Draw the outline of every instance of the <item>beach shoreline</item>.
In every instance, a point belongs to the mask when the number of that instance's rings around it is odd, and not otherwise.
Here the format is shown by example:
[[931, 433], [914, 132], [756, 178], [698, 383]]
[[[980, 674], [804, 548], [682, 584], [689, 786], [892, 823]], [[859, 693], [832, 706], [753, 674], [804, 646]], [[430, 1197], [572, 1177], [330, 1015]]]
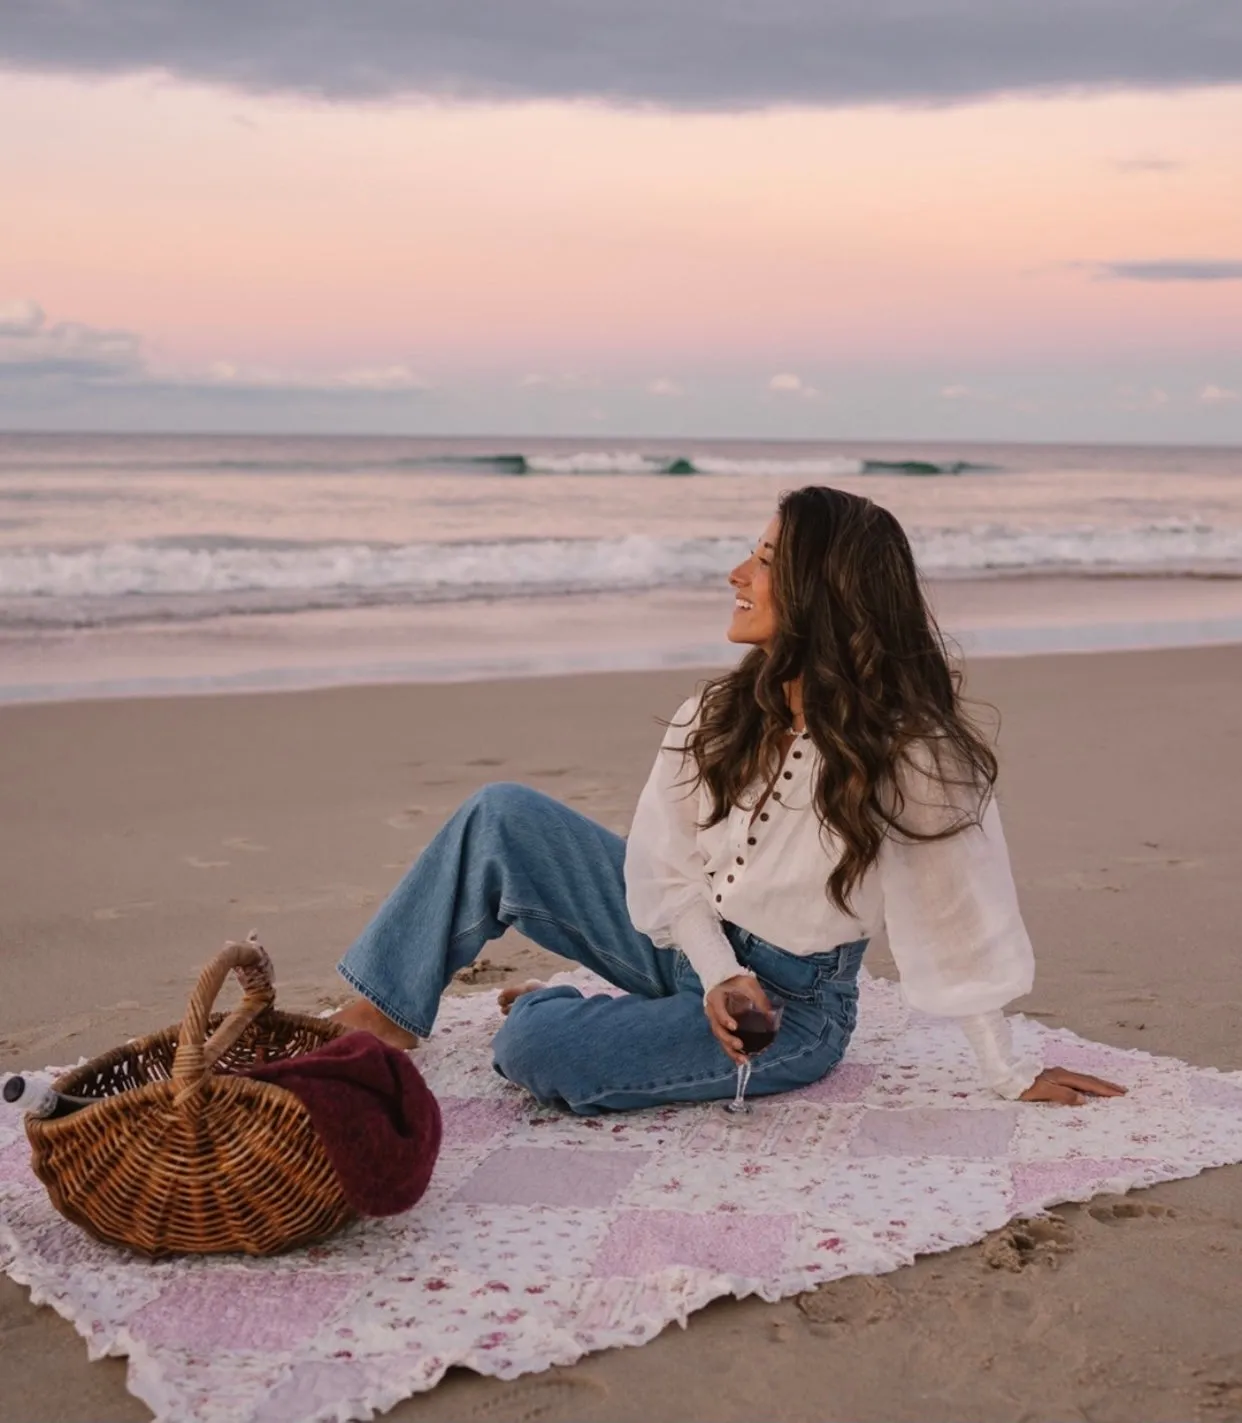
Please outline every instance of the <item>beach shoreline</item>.
[[[443, 818], [479, 784], [505, 778], [530, 783], [623, 832], [666, 716], [703, 673], [678, 669], [508, 681], [346, 688], [309, 692], [0, 707], [0, 777], [7, 809], [0, 823], [0, 1065], [8, 1069], [71, 1061], [180, 1018], [194, 975], [223, 939], [258, 929], [276, 964], [279, 1003], [316, 1012], [346, 996], [333, 963]], [[670, 1397], [687, 1417], [820, 1419], [1221, 1418], [1242, 1405], [1242, 1361], [1230, 1312], [1242, 1259], [1237, 1167], [1140, 1192], [1138, 1214], [1116, 1217], [1107, 1202], [1065, 1209], [1063, 1243], [1016, 1274], [989, 1263], [988, 1245], [931, 1257], [883, 1279], [847, 1279], [800, 1301], [719, 1303], [643, 1348], [595, 1355], [570, 1368], [503, 1383], [460, 1372], [385, 1416], [414, 1420], [508, 1417], [613, 1420], [666, 1416]], [[1242, 1064], [1236, 1030], [1237, 786], [1242, 778], [1236, 711], [1242, 647], [971, 661], [968, 691], [1001, 711], [1002, 801], [1019, 890], [1040, 965], [1035, 992], [1016, 1007], [1099, 1040], [1236, 1071]], [[0, 1281], [0, 1421], [139, 1419], [150, 1415], [124, 1388], [124, 1361], [91, 1363], [71, 1328], [7, 1278]], [[512, 935], [488, 951], [468, 989], [484, 989], [562, 964]], [[891, 972], [880, 950], [868, 955], [872, 972]]]
[[[0, 627], [0, 705], [62, 701], [313, 690], [333, 687], [458, 682], [718, 666], [736, 655], [724, 637], [730, 596], [720, 588], [665, 588], [641, 592], [584, 594], [230, 615], [193, 620], [60, 629]], [[1199, 575], [1050, 574], [1030, 572], [929, 581], [929, 594], [947, 635], [970, 657], [1006, 657], [1242, 643], [1242, 577]]]

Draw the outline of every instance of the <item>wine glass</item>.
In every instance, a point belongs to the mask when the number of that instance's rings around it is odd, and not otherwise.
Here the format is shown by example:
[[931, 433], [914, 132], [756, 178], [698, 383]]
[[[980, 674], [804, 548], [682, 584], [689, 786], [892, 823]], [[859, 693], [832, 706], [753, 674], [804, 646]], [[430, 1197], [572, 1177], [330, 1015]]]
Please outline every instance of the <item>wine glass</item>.
[[740, 991], [726, 994], [725, 1003], [726, 1010], [736, 1023], [735, 1034], [741, 1041], [746, 1058], [737, 1068], [737, 1085], [734, 1100], [722, 1104], [722, 1110], [734, 1117], [751, 1114], [752, 1107], [745, 1099], [745, 1092], [752, 1072], [751, 1058], [769, 1047], [776, 1037], [784, 1011], [784, 1002], [771, 992], [767, 994], [771, 1011], [764, 1011], [748, 996]]

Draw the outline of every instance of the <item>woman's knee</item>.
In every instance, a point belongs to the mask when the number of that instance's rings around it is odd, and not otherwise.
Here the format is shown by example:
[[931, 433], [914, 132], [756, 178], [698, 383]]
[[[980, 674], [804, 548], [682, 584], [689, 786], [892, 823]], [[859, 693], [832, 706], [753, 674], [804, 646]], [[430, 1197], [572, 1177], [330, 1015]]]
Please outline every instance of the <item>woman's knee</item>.
[[582, 1002], [581, 992], [569, 985], [553, 985], [518, 999], [493, 1040], [494, 1064], [508, 1080], [527, 1089], [543, 1101], [561, 1097], [565, 1070], [570, 1067], [561, 1034], [556, 1030], [566, 1011], [565, 999]]
[[556, 803], [543, 793], [522, 784], [510, 782], [494, 782], [481, 787], [463, 805], [463, 810], [483, 818], [490, 822], [504, 825], [522, 823], [547, 812], [548, 805]]

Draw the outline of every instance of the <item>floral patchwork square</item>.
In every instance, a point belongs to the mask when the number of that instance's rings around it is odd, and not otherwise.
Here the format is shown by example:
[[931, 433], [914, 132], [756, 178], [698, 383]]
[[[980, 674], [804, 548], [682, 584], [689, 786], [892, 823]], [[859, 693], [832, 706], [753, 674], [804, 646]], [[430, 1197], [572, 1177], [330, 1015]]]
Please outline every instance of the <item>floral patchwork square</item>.
[[1142, 1177], [1152, 1163], [1134, 1160], [1082, 1158], [1078, 1160], [1034, 1161], [1015, 1164], [1011, 1169], [1012, 1191], [1010, 1210], [1013, 1215], [1040, 1210], [1051, 1204], [1067, 1201], [1087, 1199], [1108, 1189], [1111, 1181], [1120, 1185]]
[[484, 1159], [454, 1195], [458, 1202], [478, 1204], [579, 1207], [606, 1207], [649, 1158], [647, 1153], [632, 1150], [616, 1151], [515, 1146], [494, 1151]]
[[211, 1266], [171, 1280], [161, 1293], [127, 1322], [130, 1333], [148, 1346], [183, 1346], [188, 1339], [200, 1350], [274, 1351], [291, 1349], [313, 1338], [338, 1309], [367, 1286], [369, 1275], [300, 1271], [295, 1282], [289, 1272], [220, 1267], [212, 1262]]
[[956, 1109], [918, 1107], [909, 1109], [865, 1110], [849, 1148], [855, 1156], [994, 1158], [1005, 1155], [1013, 1134], [1018, 1109], [1010, 1107]]
[[942, 1157], [919, 1160], [862, 1157], [837, 1161], [822, 1173], [817, 1187], [806, 1203], [806, 1220], [818, 1230], [838, 1230], [848, 1243], [853, 1233], [867, 1231], [877, 1248], [890, 1252], [890, 1264], [905, 1263], [919, 1253], [943, 1249], [973, 1241], [1007, 1220], [1011, 1183], [1009, 1165], [1002, 1161]]

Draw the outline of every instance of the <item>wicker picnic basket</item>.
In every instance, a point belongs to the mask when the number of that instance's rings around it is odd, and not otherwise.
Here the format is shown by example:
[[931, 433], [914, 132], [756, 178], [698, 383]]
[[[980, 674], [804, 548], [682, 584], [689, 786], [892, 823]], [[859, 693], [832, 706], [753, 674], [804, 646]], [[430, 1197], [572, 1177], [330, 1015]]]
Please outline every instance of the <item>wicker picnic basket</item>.
[[[26, 1119], [34, 1166], [57, 1210], [96, 1238], [156, 1257], [180, 1253], [244, 1252], [264, 1256], [321, 1239], [352, 1217], [335, 1173], [300, 1099], [280, 1086], [234, 1074], [247, 1065], [302, 1055], [344, 1031], [331, 1021], [275, 1011], [271, 962], [253, 934], [247, 943], [229, 943], [201, 973], [181, 1024], [124, 1045], [63, 1075], [54, 1084], [58, 1092], [100, 1101], [57, 1120]], [[230, 971], [235, 971], [244, 991], [244, 1001], [228, 1016], [210, 1011]]]

